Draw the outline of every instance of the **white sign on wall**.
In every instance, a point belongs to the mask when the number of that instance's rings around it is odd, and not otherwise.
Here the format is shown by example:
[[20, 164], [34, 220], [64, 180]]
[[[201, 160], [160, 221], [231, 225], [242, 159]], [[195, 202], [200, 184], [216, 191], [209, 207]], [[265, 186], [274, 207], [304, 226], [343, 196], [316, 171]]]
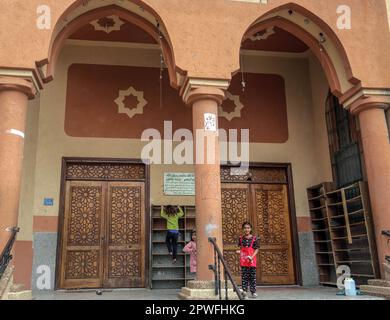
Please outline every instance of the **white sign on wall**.
[[205, 131], [211, 131], [216, 132], [217, 130], [217, 119], [215, 114], [211, 113], [205, 113], [204, 116], [204, 125]]
[[164, 195], [171, 196], [195, 196], [195, 177], [194, 173], [164, 173]]

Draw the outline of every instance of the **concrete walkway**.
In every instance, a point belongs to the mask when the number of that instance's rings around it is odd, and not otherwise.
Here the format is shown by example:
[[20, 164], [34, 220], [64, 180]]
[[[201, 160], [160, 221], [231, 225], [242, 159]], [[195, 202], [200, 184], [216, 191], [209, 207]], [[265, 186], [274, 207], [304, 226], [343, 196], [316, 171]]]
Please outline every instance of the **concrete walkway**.
[[[97, 295], [95, 290], [66, 291], [44, 292], [33, 292], [33, 299], [38, 300], [177, 300], [178, 290], [164, 290], [132, 289], [117, 289], [103, 291], [102, 295]], [[354, 297], [337, 296], [338, 289], [334, 288], [320, 287], [260, 287], [258, 290], [258, 298], [255, 300], [384, 300], [381, 298], [365, 295]]]

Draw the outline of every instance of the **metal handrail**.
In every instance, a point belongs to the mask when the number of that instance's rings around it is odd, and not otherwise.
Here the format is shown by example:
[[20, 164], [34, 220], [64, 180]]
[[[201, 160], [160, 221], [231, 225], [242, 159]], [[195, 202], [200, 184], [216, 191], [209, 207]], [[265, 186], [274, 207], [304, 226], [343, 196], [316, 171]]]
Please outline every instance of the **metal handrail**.
[[382, 233], [382, 235], [384, 235], [390, 238], [390, 230], [383, 230]]
[[[384, 236], [388, 237], [388, 241], [387, 244], [389, 247], [390, 249], [390, 230], [383, 230], [382, 233], [382, 235], [386, 235]], [[385, 256], [385, 260], [389, 263], [390, 263], [390, 256]]]
[[13, 257], [11, 253], [12, 248], [16, 239], [16, 236], [20, 229], [19, 227], [15, 227], [10, 230], [11, 232], [11, 236], [8, 241], [0, 256], [0, 279], [1, 279], [4, 273]]
[[210, 265], [209, 268], [214, 271], [215, 279], [215, 294], [218, 295], [220, 300], [222, 300], [221, 278], [221, 264], [222, 262], [224, 272], [225, 286], [225, 299], [228, 300], [228, 279], [233, 284], [233, 289], [236, 293], [240, 301], [244, 299], [240, 291], [224, 258], [223, 255], [216, 242], [216, 238], [209, 237], [208, 240], [213, 245], [214, 249], [214, 265]]

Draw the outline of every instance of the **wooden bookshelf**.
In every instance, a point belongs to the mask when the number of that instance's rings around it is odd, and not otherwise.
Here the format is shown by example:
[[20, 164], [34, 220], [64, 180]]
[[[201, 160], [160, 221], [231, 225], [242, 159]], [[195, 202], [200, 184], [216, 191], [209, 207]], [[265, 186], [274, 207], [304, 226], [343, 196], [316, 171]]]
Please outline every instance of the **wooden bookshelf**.
[[[346, 265], [350, 267], [352, 276], [355, 280], [358, 286], [366, 284], [369, 279], [379, 278], [379, 268], [369, 200], [367, 184], [364, 182], [358, 182], [340, 189], [334, 189], [332, 183], [325, 183], [308, 189], [308, 195], [316, 252], [321, 284], [331, 285], [336, 285], [337, 280], [336, 271], [339, 266]], [[325, 243], [330, 245], [330, 250], [324, 252], [329, 252], [329, 260], [324, 258], [325, 254], [319, 251], [319, 246], [326, 246], [320, 240], [331, 240]], [[316, 208], [325, 206], [319, 214]], [[318, 220], [320, 217], [325, 218], [326, 215], [327, 220]], [[329, 261], [334, 262], [334, 267], [332, 268]], [[329, 263], [329, 268], [326, 268], [326, 263]], [[318, 198], [314, 197], [318, 193]]]
[[176, 264], [172, 264], [172, 258], [168, 253], [165, 242], [166, 232], [166, 220], [160, 216], [161, 206], [159, 205], [153, 205], [151, 212], [151, 228], [150, 232], [151, 238], [151, 255], [150, 259], [151, 263], [150, 274], [151, 284], [151, 288], [160, 289], [166, 289], [173, 288], [178, 289], [185, 286], [189, 280], [194, 280], [194, 275], [190, 273], [190, 256], [182, 252], [185, 245], [190, 239], [191, 230], [195, 229], [195, 206], [181, 206], [185, 214], [184, 217], [179, 220], [179, 229], [180, 235], [178, 241], [178, 252]]
[[333, 183], [327, 182], [308, 188], [307, 193], [309, 202], [309, 206], [314, 242], [318, 271], [321, 285], [335, 285], [337, 281], [336, 271], [335, 256], [332, 247], [330, 228], [330, 220], [328, 216], [328, 210], [326, 198], [326, 193], [333, 189]]

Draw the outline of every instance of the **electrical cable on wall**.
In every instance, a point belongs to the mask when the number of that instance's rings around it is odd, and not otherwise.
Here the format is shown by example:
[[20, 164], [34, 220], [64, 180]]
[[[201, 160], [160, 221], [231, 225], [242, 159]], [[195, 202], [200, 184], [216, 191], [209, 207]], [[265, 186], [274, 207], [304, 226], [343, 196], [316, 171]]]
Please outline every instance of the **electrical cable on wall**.
[[162, 34], [159, 21], [155, 21], [157, 22], [158, 33], [160, 46], [161, 53], [160, 51], [160, 65], [159, 84], [159, 93], [160, 97], [159, 100], [160, 109], [162, 109], [163, 105], [163, 80], [164, 64], [163, 49], [162, 38]]
[[318, 41], [320, 52], [320, 62], [322, 67], [326, 66], [325, 65], [324, 56], [324, 49], [325, 49], [323, 45], [326, 41], [326, 39], [323, 33], [321, 33], [319, 34], [320, 38], [319, 43]]
[[246, 84], [244, 74], [244, 69], [243, 58], [242, 45], [241, 43], [240, 52], [240, 62], [241, 76], [242, 80], [241, 82], [242, 88], [242, 92], [245, 92]]

